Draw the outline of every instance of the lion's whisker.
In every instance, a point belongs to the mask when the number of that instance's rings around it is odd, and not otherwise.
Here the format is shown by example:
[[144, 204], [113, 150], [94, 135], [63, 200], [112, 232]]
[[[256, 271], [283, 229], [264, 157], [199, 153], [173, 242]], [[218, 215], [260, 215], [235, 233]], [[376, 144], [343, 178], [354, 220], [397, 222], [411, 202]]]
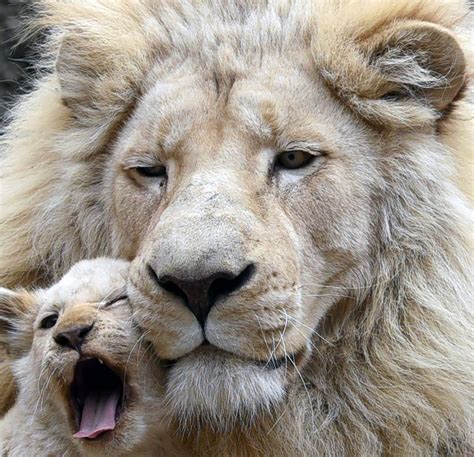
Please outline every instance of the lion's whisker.
[[131, 359], [133, 353], [135, 349], [145, 337], [145, 333], [141, 335], [134, 344], [130, 351], [125, 364], [124, 374], [123, 381], [123, 386], [125, 389], [125, 381], [127, 376], [128, 366]]
[[102, 306], [106, 305], [109, 298], [115, 294], [116, 294], [116, 292], [122, 289], [121, 287], [117, 287], [111, 291], [104, 297], [103, 297], [101, 301], [97, 303], [97, 308], [98, 312], [100, 310]]
[[32, 416], [31, 420], [31, 424], [33, 424], [39, 407], [39, 411], [41, 411], [43, 407], [43, 397], [55, 373], [59, 368], [60, 367], [55, 367], [49, 375], [44, 385], [42, 386], [38, 396]]
[[306, 383], [303, 377], [301, 372], [298, 368], [295, 362], [292, 357], [290, 357], [290, 361], [294, 367], [301, 381], [303, 387], [308, 398], [310, 408], [311, 412], [311, 423], [314, 424], [315, 422], [315, 416], [314, 409], [311, 397], [311, 395], [306, 385]]
[[331, 346], [333, 346], [333, 343], [332, 343], [326, 339], [316, 331], [316, 329], [310, 327], [305, 324], [293, 316], [288, 316], [290, 320], [291, 320], [302, 326], [307, 329], [311, 331], [312, 335], [313, 333], [319, 337], [324, 341]]

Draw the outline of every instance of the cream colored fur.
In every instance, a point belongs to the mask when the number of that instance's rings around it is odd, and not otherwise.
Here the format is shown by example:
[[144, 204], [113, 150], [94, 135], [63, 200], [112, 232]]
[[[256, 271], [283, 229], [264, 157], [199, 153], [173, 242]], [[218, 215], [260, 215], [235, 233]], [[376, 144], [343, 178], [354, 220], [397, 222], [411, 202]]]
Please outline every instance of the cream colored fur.
[[[312, 2], [260, 1], [94, 0], [63, 2], [41, 0], [38, 27], [49, 29], [44, 59], [45, 70], [34, 91], [15, 106], [2, 143], [0, 214], [0, 283], [11, 286], [36, 284], [59, 276], [79, 259], [101, 254], [134, 258], [129, 289], [136, 317], [160, 357], [177, 360], [167, 372], [166, 409], [170, 423], [181, 432], [195, 452], [204, 456], [459, 456], [472, 450], [473, 339], [470, 239], [472, 215], [466, 195], [472, 196], [472, 35], [466, 2], [458, 0], [319, 0]], [[214, 273], [217, 268], [239, 274], [250, 263], [256, 268], [242, 289], [220, 299], [208, 316], [205, 332], [213, 347], [200, 346], [205, 334], [183, 302], [156, 283], [161, 277]], [[318, 155], [307, 167], [295, 170], [272, 169], [275, 156], [293, 147]], [[168, 180], [143, 178], [136, 168], [166, 164]], [[260, 362], [286, 358], [282, 367], [268, 371]]]
[[[105, 259], [79, 262], [56, 284], [49, 288], [30, 292], [0, 289], [0, 344], [8, 349], [14, 359], [13, 365], [19, 392], [16, 404], [0, 422], [0, 452], [2, 456], [16, 457], [33, 456], [124, 456], [133, 453], [145, 456], [170, 456], [177, 455], [171, 449], [171, 441], [163, 435], [161, 400], [162, 376], [157, 365], [149, 353], [131, 319], [130, 307], [127, 298], [112, 302], [123, 296], [128, 267], [127, 262]], [[74, 375], [74, 368], [80, 357], [85, 358], [97, 357], [112, 365], [123, 373], [128, 396], [121, 417], [115, 430], [94, 440], [72, 438], [79, 425], [73, 418], [69, 389]], [[81, 324], [94, 325], [81, 348], [81, 356], [73, 349], [59, 345], [53, 337]], [[39, 328], [41, 320], [55, 312], [59, 313], [58, 321], [51, 329]]]

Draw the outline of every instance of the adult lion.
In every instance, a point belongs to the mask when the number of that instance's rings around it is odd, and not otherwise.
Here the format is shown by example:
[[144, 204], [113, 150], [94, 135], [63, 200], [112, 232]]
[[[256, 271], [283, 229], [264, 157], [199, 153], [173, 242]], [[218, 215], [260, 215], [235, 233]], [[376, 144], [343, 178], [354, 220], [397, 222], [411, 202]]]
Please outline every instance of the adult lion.
[[319, 0], [312, 2], [218, 0], [87, 0], [63, 2], [41, 0], [39, 25], [47, 31], [45, 70], [35, 90], [17, 105], [3, 141], [1, 170], [0, 275], [3, 285], [31, 285], [55, 278], [76, 261], [90, 256], [111, 255], [133, 259], [130, 290], [136, 317], [158, 354], [167, 361], [167, 411], [171, 422], [198, 454], [222, 456], [396, 456], [461, 455], [471, 450], [472, 380], [472, 315], [470, 311], [469, 209], [460, 188], [455, 159], [469, 155], [472, 109], [468, 102], [471, 58], [463, 29], [468, 6], [460, 0]]

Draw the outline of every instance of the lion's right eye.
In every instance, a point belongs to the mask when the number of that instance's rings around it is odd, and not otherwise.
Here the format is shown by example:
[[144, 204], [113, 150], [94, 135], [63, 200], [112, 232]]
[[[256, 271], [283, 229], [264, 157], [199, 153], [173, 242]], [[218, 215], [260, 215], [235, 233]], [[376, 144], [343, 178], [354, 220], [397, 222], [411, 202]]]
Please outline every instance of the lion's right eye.
[[104, 308], [105, 308], [109, 307], [118, 302], [121, 301], [128, 299], [128, 297], [127, 295], [124, 295], [117, 297], [108, 301], [104, 304]]
[[293, 151], [289, 151], [281, 153], [277, 158], [277, 164], [285, 169], [294, 169], [301, 168], [309, 164], [315, 156], [306, 151], [300, 150]]
[[166, 167], [162, 166], [154, 166], [150, 167], [136, 167], [135, 170], [138, 174], [144, 177], [151, 178], [159, 178], [166, 177]]
[[55, 326], [58, 320], [58, 315], [56, 314], [50, 314], [52, 315], [47, 316], [41, 320], [40, 324], [40, 328], [43, 329], [49, 329]]

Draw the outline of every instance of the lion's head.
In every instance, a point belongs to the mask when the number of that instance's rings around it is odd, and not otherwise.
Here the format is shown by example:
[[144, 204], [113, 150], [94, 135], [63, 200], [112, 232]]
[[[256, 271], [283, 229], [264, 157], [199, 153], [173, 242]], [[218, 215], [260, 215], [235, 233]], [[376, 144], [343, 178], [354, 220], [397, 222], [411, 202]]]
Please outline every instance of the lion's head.
[[[53, 72], [44, 76], [36, 92], [16, 108], [4, 142], [6, 182], [0, 231], [1, 274], [10, 281], [33, 282], [56, 275], [80, 258], [99, 255], [127, 256], [132, 262], [129, 292], [135, 317], [158, 355], [166, 361], [166, 411], [188, 432], [207, 424], [220, 432], [241, 426], [259, 427], [265, 440], [277, 429], [297, 456], [299, 448], [330, 455], [376, 455], [379, 451], [422, 454], [428, 449], [461, 449], [467, 441], [469, 414], [462, 405], [470, 380], [460, 352], [469, 353], [467, 222], [471, 214], [457, 185], [451, 144], [467, 152], [472, 107], [469, 103], [470, 57], [462, 30], [466, 8], [462, 0], [289, 2], [217, 1], [192, 2], [136, 0], [131, 10], [129, 1], [42, 2], [39, 21], [48, 31], [47, 63]], [[37, 157], [34, 176], [23, 167]], [[27, 181], [26, 190], [15, 184]]]
[[[125, 261], [98, 259], [78, 263], [57, 283], [49, 288], [31, 292], [0, 289], [0, 343], [6, 346], [14, 362], [14, 373], [20, 389], [17, 408], [26, 413], [24, 420], [29, 420], [31, 429], [37, 431], [33, 436], [39, 447], [42, 441], [49, 442], [52, 450], [73, 452], [78, 451], [80, 455], [129, 455], [130, 451], [142, 450], [157, 443], [160, 429], [162, 380], [159, 367], [134, 324], [125, 289], [129, 266]], [[24, 449], [34, 449], [34, 443], [29, 443]], [[22, 454], [13, 446], [13, 456]], [[20, 436], [20, 443], [31, 438]]]
[[132, 267], [130, 295], [139, 321], [160, 357], [176, 362], [169, 372], [168, 393], [172, 405], [184, 412], [214, 415], [216, 423], [223, 424], [222, 418], [258, 410], [283, 399], [287, 383], [296, 376], [313, 349], [311, 341], [322, 318], [336, 301], [374, 280], [370, 265], [371, 251], [376, 241], [377, 194], [381, 194], [382, 171], [377, 159], [381, 139], [338, 100], [315, 73], [309, 51], [305, 59], [290, 52], [278, 58], [269, 50], [258, 67], [252, 53], [229, 75], [209, 71], [199, 54], [186, 62], [186, 69], [176, 66], [172, 75], [154, 76], [152, 89], [146, 91], [112, 149], [106, 185], [111, 191], [114, 234], [126, 246], [135, 243], [137, 255]]

